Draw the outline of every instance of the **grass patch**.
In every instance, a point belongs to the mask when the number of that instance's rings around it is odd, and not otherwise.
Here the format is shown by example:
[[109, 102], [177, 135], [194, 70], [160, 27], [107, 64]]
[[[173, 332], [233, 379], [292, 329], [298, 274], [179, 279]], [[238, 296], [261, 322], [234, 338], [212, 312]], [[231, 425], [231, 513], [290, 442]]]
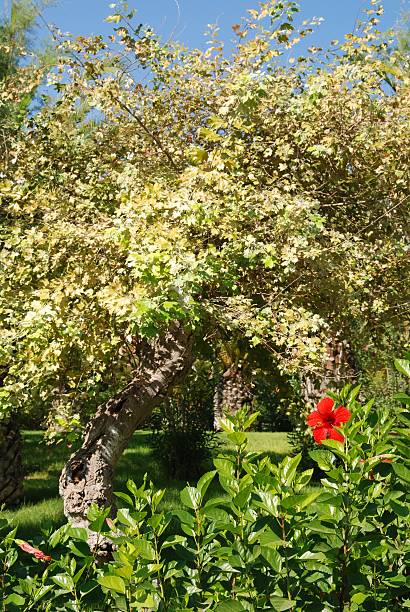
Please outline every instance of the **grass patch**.
[[[62, 469], [71, 452], [62, 446], [49, 446], [45, 444], [42, 432], [29, 431], [24, 433], [23, 462], [26, 474], [24, 503], [17, 509], [0, 512], [0, 516], [9, 518], [14, 524], [19, 526], [19, 536], [29, 538], [41, 531], [52, 531], [64, 523], [62, 499], [58, 496], [58, 480]], [[169, 479], [153, 456], [149, 444], [149, 431], [136, 431], [129, 446], [122, 456], [117, 468], [114, 490], [124, 491], [127, 479], [133, 479], [137, 484], [141, 482], [146, 472], [156, 487], [168, 489], [163, 501], [164, 510], [181, 506], [179, 492], [186, 484], [182, 481]], [[275, 463], [290, 452], [290, 446], [287, 440], [287, 434], [282, 432], [250, 432], [249, 437], [249, 450], [261, 452], [270, 456]], [[221, 494], [220, 490], [216, 482], [214, 488], [210, 490], [210, 494]], [[226, 444], [223, 434], [221, 444]]]

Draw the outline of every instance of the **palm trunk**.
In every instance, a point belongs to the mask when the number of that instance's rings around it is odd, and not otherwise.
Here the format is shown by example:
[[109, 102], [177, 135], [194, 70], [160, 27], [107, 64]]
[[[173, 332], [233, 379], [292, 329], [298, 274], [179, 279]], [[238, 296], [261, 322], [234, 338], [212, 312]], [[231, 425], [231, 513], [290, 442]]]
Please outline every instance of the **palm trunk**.
[[303, 376], [301, 379], [302, 395], [305, 402], [309, 407], [314, 407], [321, 398], [325, 395], [326, 391], [330, 389], [335, 390], [355, 380], [355, 370], [351, 355], [349, 353], [348, 347], [345, 342], [334, 340], [328, 343], [327, 352], [327, 358], [322, 378], [315, 378], [308, 376]]
[[219, 419], [222, 418], [225, 412], [232, 416], [246, 404], [251, 398], [250, 389], [245, 381], [241, 370], [232, 365], [224, 373], [220, 381], [216, 387], [214, 397], [214, 429], [219, 430]]
[[0, 505], [12, 506], [18, 504], [21, 500], [23, 496], [23, 474], [21, 456], [21, 452], [22, 442], [19, 428], [12, 419], [5, 421], [0, 421]]
[[63, 498], [65, 515], [75, 526], [87, 526], [87, 510], [93, 502], [100, 507], [109, 506], [114, 507], [113, 490], [113, 476], [117, 462], [137, 427], [150, 415], [152, 411], [169, 393], [173, 385], [187, 373], [192, 363], [192, 334], [188, 333], [178, 324], [174, 324], [164, 336], [144, 345], [138, 366], [131, 381], [124, 390], [99, 408], [87, 427], [82, 445], [78, 451], [73, 454], [65, 466], [60, 479], [60, 493]]

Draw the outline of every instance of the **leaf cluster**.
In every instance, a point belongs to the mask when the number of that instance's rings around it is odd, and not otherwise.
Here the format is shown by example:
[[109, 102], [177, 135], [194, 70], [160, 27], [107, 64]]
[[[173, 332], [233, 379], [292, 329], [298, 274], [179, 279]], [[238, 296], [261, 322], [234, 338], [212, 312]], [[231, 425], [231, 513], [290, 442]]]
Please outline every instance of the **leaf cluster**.
[[[325, 474], [320, 487], [309, 486], [313, 470], [298, 471], [301, 455], [286, 458], [276, 466], [267, 457], [248, 452], [246, 431], [258, 416], [242, 411], [221, 421], [221, 425], [234, 449], [214, 459], [215, 470], [202, 475], [196, 486], [188, 485], [180, 493], [182, 508], [167, 512], [160, 505], [165, 491], [156, 489], [146, 480], [139, 486], [128, 480], [127, 492], [116, 493], [122, 505], [114, 519], [109, 518], [110, 510], [91, 507], [88, 514], [89, 528], [98, 534], [101, 547], [109, 541], [113, 549], [111, 562], [100, 565], [87, 546], [88, 530], [65, 525], [43, 542], [53, 560], [46, 568], [37, 561], [28, 566], [23, 577], [21, 562], [14, 543], [15, 531], [5, 535], [0, 548], [0, 592], [3, 608], [11, 611], [24, 604], [28, 610], [181, 610], [257, 611], [264, 610], [311, 612], [322, 610], [397, 611], [408, 607], [409, 501], [408, 396], [399, 396], [404, 408], [398, 408], [395, 415], [375, 408], [373, 401], [361, 405], [357, 400], [360, 389], [347, 387], [334, 399], [347, 406], [354, 416], [344, 427], [345, 443], [328, 440], [310, 455]], [[396, 365], [402, 373], [409, 375], [409, 361], [399, 359]], [[209, 497], [209, 486], [217, 479], [221, 495]]]

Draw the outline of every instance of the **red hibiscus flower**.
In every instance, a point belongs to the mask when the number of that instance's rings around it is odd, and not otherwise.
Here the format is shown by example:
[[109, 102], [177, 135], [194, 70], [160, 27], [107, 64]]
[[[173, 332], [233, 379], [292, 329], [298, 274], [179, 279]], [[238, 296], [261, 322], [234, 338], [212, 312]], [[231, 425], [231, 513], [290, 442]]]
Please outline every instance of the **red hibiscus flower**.
[[343, 442], [345, 437], [333, 427], [339, 427], [350, 419], [351, 415], [350, 411], [346, 408], [342, 406], [334, 408], [335, 404], [332, 398], [326, 397], [319, 402], [316, 410], [309, 415], [307, 419], [307, 424], [313, 428], [313, 435], [316, 442], [321, 444], [323, 440], [331, 439]]
[[16, 540], [16, 541], [21, 549], [26, 552], [32, 555], [36, 558], [45, 561], [49, 561], [51, 560], [51, 556], [47, 555], [43, 552], [27, 543], [27, 542], [19, 540]]

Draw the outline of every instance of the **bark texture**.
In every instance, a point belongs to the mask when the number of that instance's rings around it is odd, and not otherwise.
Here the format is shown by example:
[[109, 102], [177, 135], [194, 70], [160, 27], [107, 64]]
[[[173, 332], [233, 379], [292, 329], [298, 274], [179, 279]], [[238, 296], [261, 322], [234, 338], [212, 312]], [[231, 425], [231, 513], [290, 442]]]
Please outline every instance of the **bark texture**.
[[242, 371], [235, 366], [231, 366], [224, 373], [215, 390], [214, 399], [214, 426], [217, 431], [219, 428], [218, 419], [222, 417], [225, 412], [232, 416], [247, 403], [251, 401], [251, 392], [249, 387], [244, 378]]
[[22, 500], [23, 494], [23, 473], [21, 455], [22, 441], [19, 428], [12, 419], [5, 421], [0, 421], [0, 505], [12, 506], [17, 504]]
[[87, 526], [87, 510], [92, 503], [96, 503], [99, 507], [108, 506], [114, 507], [112, 484], [115, 466], [136, 428], [150, 415], [152, 411], [168, 394], [173, 385], [185, 375], [192, 365], [192, 335], [184, 330], [180, 324], [175, 323], [162, 337], [144, 345], [140, 353], [139, 365], [131, 381], [124, 390], [99, 408], [96, 414], [87, 426], [81, 448], [71, 456], [62, 473], [60, 480], [60, 494], [63, 498], [65, 515], [75, 526]]
[[352, 356], [345, 341], [333, 340], [328, 344], [327, 351], [327, 358], [323, 375], [320, 379], [305, 376], [301, 379], [301, 383], [303, 398], [307, 405], [314, 407], [325, 394], [328, 389], [338, 389], [348, 383], [351, 383], [354, 379], [356, 374]]

